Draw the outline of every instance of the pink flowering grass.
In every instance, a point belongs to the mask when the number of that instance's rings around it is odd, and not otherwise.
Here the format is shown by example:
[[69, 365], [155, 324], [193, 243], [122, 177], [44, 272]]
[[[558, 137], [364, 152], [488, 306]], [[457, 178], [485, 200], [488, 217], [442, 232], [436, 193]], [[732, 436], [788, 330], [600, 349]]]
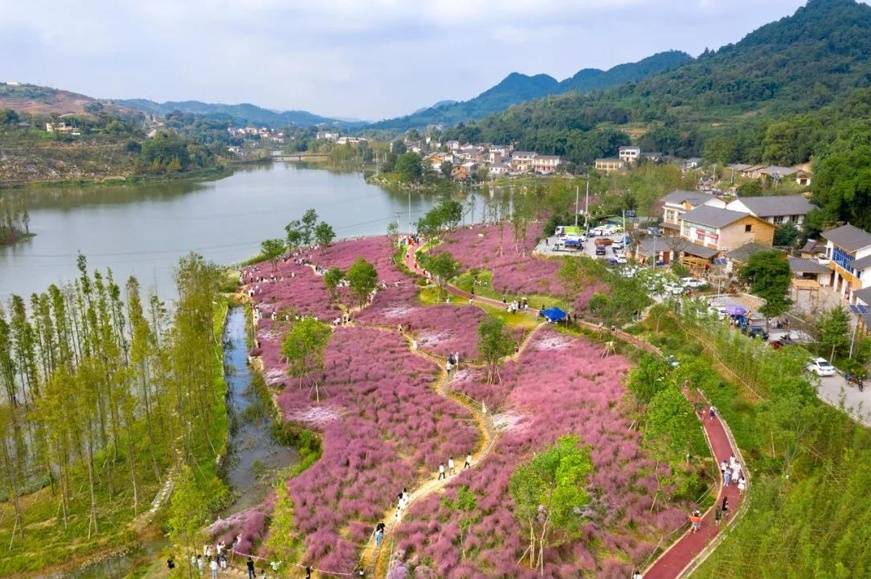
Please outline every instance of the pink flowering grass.
[[507, 488], [513, 471], [521, 463], [565, 434], [577, 434], [590, 448], [595, 469], [590, 479], [591, 505], [579, 539], [546, 552], [545, 576], [575, 576], [581, 571], [599, 577], [625, 577], [653, 551], [656, 540], [679, 527], [684, 521], [683, 511], [660, 500], [657, 507], [651, 510], [656, 481], [652, 474], [656, 465], [641, 452], [640, 437], [620, 411], [625, 391], [622, 383], [629, 363], [619, 355], [603, 358], [599, 346], [549, 330], [538, 333], [517, 363], [507, 363], [502, 370], [502, 384], [484, 385], [481, 372], [471, 370], [453, 380], [451, 387], [488, 402], [488, 408], [506, 425], [491, 455], [476, 468], [463, 472], [448, 488], [447, 497], [454, 496], [459, 485], [468, 485], [478, 498], [478, 518], [470, 528], [466, 540], [467, 560], [461, 560], [456, 513], [445, 506], [441, 496], [433, 496], [415, 505], [397, 533], [399, 552], [404, 554], [403, 564], [411, 570], [422, 564], [434, 569], [440, 577], [534, 577], [538, 574], [516, 563], [528, 544], [524, 529], [513, 517], [513, 501]]
[[413, 488], [418, 480], [435, 472], [439, 463], [450, 457], [458, 459], [477, 447], [479, 436], [468, 412], [461, 406], [436, 394], [431, 387], [438, 373], [435, 365], [409, 352], [407, 342], [395, 332], [362, 328], [340, 328], [335, 331], [326, 355], [325, 371], [321, 384], [325, 404], [337, 419], [320, 420], [308, 388], [290, 382], [276, 399], [285, 418], [314, 417], [306, 425], [319, 430], [323, 437], [323, 454], [320, 460], [288, 484], [293, 501], [296, 527], [305, 537], [305, 563], [333, 572], [350, 572], [356, 563], [359, 551], [375, 523], [381, 519], [403, 487]]
[[565, 296], [565, 287], [559, 277], [561, 262], [560, 258], [548, 258], [532, 255], [538, 241], [544, 235], [541, 223], [529, 224], [526, 240], [516, 240], [511, 225], [506, 223], [502, 229], [497, 225], [482, 225], [463, 228], [446, 235], [442, 243], [435, 251], [448, 251], [466, 269], [480, 268], [492, 271], [492, 286], [496, 291], [516, 295], [533, 294], [565, 297], [574, 305], [576, 312], [584, 309], [595, 291], [601, 291], [602, 284], [593, 283], [576, 295]]
[[358, 322], [394, 327], [400, 324], [414, 336], [420, 349], [445, 357], [450, 353], [459, 352], [462, 360], [478, 358], [477, 339], [477, 330], [480, 323], [487, 315], [477, 307], [442, 304], [431, 306], [417, 305], [417, 288], [413, 286], [402, 289], [389, 288], [383, 292], [384, 296], [378, 296], [372, 306], [363, 311], [357, 318]]

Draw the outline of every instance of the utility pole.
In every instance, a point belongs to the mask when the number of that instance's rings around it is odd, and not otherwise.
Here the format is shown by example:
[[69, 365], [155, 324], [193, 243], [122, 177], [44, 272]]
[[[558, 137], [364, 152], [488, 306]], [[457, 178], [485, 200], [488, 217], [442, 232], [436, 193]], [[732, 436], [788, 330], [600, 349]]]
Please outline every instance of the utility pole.
[[575, 217], [575, 221], [574, 225], [576, 229], [577, 229], [579, 222], [579, 186], [576, 186], [576, 200]]
[[585, 235], [588, 239], [589, 235], [589, 196], [590, 178], [588, 172], [586, 183], [585, 206]]

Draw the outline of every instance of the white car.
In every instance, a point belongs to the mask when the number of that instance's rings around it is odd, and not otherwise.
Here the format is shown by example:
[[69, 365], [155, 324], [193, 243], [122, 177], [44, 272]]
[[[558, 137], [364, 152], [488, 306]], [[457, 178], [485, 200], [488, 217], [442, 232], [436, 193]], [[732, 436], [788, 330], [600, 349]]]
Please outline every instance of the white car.
[[820, 377], [825, 377], [834, 376], [836, 372], [835, 368], [824, 358], [815, 358], [810, 361], [807, 367], [807, 371], [815, 374]]
[[703, 280], [691, 277], [686, 277], [681, 279], [681, 285], [686, 288], [691, 288], [695, 289], [703, 287], [708, 284]]
[[626, 257], [625, 257], [621, 254], [615, 254], [614, 259], [615, 260], [617, 264], [619, 264], [623, 265], [628, 263], [628, 261]]
[[684, 293], [684, 288], [679, 285], [675, 284], [667, 284], [664, 289], [669, 293], [676, 296], [680, 295]]

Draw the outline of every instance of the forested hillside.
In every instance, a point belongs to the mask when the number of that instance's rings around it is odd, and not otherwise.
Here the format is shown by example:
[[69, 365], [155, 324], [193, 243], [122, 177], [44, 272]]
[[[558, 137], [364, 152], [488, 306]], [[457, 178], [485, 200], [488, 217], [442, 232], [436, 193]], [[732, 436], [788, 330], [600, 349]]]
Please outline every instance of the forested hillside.
[[602, 139], [602, 132], [612, 129], [645, 133], [641, 143], [645, 148], [683, 155], [704, 153], [707, 140], [724, 138], [715, 154], [722, 161], [767, 159], [776, 162], [801, 161], [795, 156], [808, 157], [807, 149], [798, 154], [753, 148], [774, 120], [787, 119], [843, 100], [851, 91], [871, 85], [871, 7], [848, 0], [812, 0], [793, 15], [760, 28], [736, 44], [703, 54], [699, 59], [671, 71], [656, 75], [642, 81], [591, 94], [575, 94], [524, 104], [481, 121], [477, 126], [460, 128], [477, 134], [480, 139], [498, 142], [516, 142], [525, 148], [565, 155], [577, 163], [590, 163], [595, 156], [612, 153], [621, 139]]
[[498, 84], [472, 99], [462, 102], [450, 102], [434, 106], [405, 117], [387, 120], [371, 125], [373, 129], [405, 129], [436, 124], [452, 125], [477, 119], [503, 111], [513, 105], [550, 95], [558, 95], [572, 91], [587, 92], [608, 88], [642, 79], [657, 73], [675, 68], [692, 60], [685, 52], [669, 51], [651, 56], [635, 63], [622, 64], [607, 70], [586, 68], [561, 82], [546, 74], [529, 76], [515, 72], [510, 74]]
[[280, 128], [294, 125], [304, 127], [323, 125], [344, 125], [349, 124], [337, 120], [324, 117], [304, 111], [275, 111], [267, 109], [248, 103], [235, 104], [208, 103], [197, 101], [171, 101], [160, 103], [145, 99], [130, 99], [126, 100], [112, 101], [120, 105], [140, 111], [164, 116], [174, 113], [182, 113], [199, 115], [229, 121], [236, 125], [245, 125], [266, 126], [272, 128]]

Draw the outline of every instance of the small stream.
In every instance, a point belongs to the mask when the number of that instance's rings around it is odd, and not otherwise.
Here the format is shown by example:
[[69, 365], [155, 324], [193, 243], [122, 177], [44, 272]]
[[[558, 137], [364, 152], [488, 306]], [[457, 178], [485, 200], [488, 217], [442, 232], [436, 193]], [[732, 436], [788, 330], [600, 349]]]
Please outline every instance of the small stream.
[[269, 491], [276, 471], [286, 468], [299, 460], [295, 449], [277, 444], [272, 437], [270, 416], [264, 407], [272, 402], [261, 398], [252, 386], [252, 374], [247, 362], [248, 351], [245, 308], [233, 306], [229, 312], [224, 335], [224, 356], [225, 374], [228, 387], [228, 407], [234, 427], [231, 431], [230, 440], [231, 451], [226, 470], [226, 478], [237, 498], [222, 515], [226, 516], [241, 511], [259, 504]]

